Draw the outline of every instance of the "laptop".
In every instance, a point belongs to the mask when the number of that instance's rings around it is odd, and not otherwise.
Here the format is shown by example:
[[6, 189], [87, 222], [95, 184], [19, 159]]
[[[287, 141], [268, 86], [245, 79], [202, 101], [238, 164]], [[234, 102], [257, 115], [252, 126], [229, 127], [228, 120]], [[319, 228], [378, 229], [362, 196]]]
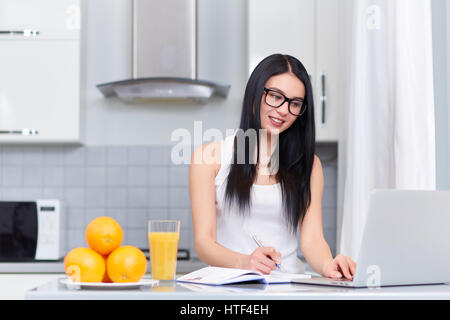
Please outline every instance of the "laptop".
[[309, 279], [294, 279], [295, 283], [359, 288], [364, 287], [372, 287], [450, 283], [450, 191], [382, 190], [373, 190], [370, 196], [368, 213], [359, 253], [356, 270], [352, 280], [333, 279], [313, 276]]

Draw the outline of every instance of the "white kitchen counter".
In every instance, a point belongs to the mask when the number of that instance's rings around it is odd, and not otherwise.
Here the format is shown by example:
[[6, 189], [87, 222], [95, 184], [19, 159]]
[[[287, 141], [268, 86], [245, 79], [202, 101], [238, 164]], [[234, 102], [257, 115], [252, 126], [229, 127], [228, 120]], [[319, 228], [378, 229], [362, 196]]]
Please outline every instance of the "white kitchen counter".
[[[57, 262], [19, 262], [15, 263], [1, 262], [0, 265], [0, 300], [9, 300], [24, 299], [26, 291], [44, 284], [52, 280], [59, 278], [64, 277], [64, 266], [62, 261]], [[197, 259], [192, 259], [190, 260], [181, 260], [177, 261], [177, 273], [184, 274], [201, 268], [207, 265]], [[150, 274], [150, 264], [149, 262], [148, 271]]]
[[25, 299], [47, 299], [54, 300], [58, 299], [109, 300], [119, 299], [124, 300], [130, 299], [137, 300], [318, 300], [334, 300], [338, 299], [353, 300], [380, 300], [417, 299], [450, 300], [450, 284], [434, 285], [385, 287], [376, 289], [362, 288], [357, 289], [333, 287], [293, 284], [276, 284], [268, 285], [251, 283], [220, 286], [194, 285], [179, 283], [172, 281], [161, 281], [160, 285], [152, 287], [143, 287], [132, 290], [69, 289], [64, 285], [59, 283], [59, 279], [53, 279], [48, 282], [26, 292]]
[[60, 273], [54, 274], [18, 274], [20, 273], [11, 274], [0, 274], [0, 300], [20, 300], [24, 299], [26, 291], [41, 285], [48, 282], [59, 278], [64, 275]]
[[113, 299], [182, 300], [257, 300], [262, 299], [266, 300], [279, 299], [289, 300], [294, 299], [304, 300], [317, 299], [331, 300], [336, 299], [381, 299], [385, 300], [398, 299], [425, 299], [450, 300], [450, 284], [422, 286], [407, 286], [387, 287], [376, 289], [370, 289], [362, 288], [358, 289], [318, 286], [294, 284], [265, 285], [261, 284], [241, 284], [213, 287], [215, 286], [195, 286], [168, 281], [162, 281], [159, 286], [142, 288], [134, 290], [70, 290], [59, 283], [59, 279], [65, 276], [61, 273], [47, 274], [11, 274], [0, 274], [0, 300], [19, 299]]

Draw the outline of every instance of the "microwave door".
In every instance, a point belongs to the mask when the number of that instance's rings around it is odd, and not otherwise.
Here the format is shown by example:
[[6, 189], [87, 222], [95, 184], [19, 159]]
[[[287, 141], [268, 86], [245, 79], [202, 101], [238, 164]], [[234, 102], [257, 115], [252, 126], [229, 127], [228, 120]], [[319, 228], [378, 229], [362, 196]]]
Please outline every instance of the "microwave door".
[[38, 222], [36, 202], [14, 202], [0, 201], [0, 261], [26, 261], [33, 260], [35, 257], [37, 243], [38, 229]]

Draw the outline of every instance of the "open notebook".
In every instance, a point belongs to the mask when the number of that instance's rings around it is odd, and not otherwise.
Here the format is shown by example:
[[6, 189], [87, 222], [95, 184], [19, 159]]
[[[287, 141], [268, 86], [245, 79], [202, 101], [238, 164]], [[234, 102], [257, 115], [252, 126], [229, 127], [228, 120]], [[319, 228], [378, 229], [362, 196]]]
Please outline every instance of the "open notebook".
[[263, 275], [262, 273], [252, 270], [247, 270], [231, 268], [213, 267], [209, 266], [184, 275], [175, 280], [181, 282], [214, 285], [221, 285], [253, 281], [269, 284], [276, 283], [289, 283], [296, 279], [307, 279], [312, 276], [308, 274], [292, 274], [272, 271], [270, 275]]

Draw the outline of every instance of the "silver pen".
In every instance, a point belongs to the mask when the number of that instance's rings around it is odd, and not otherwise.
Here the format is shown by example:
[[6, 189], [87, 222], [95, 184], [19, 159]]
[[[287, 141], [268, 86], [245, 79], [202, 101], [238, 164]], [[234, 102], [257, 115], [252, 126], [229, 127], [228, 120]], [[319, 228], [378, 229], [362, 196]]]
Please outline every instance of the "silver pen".
[[[252, 238], [259, 247], [263, 247], [263, 245], [261, 241], [255, 236], [257, 235], [252, 234], [252, 236], [251, 234]], [[282, 270], [281, 271], [281, 266], [280, 264], [276, 264], [276, 266], [281, 272]]]

